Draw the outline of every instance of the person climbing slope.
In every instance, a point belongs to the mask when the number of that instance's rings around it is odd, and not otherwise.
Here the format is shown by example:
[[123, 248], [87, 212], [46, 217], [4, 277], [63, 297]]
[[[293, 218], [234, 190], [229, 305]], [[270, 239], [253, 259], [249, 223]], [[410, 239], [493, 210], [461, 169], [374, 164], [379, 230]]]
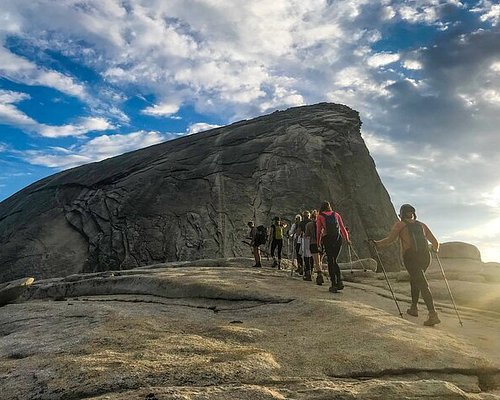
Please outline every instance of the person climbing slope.
[[349, 235], [345, 227], [340, 214], [332, 210], [330, 203], [328, 201], [324, 201], [321, 206], [316, 222], [317, 239], [318, 247], [322, 245], [326, 253], [331, 284], [329, 291], [335, 293], [344, 288], [341, 272], [337, 260], [342, 244], [342, 238], [350, 245]]
[[[282, 255], [283, 241], [284, 231], [287, 226], [287, 224], [281, 221], [280, 217], [276, 216], [273, 223], [270, 228], [271, 246], [271, 255], [273, 258], [273, 263], [271, 267], [281, 269], [281, 261]], [[277, 254], [278, 258], [276, 260], [275, 253], [276, 248], [277, 250]]]
[[311, 213], [311, 220], [307, 224], [305, 228], [305, 236], [309, 241], [309, 247], [312, 258], [311, 266], [313, 271], [316, 271], [317, 274], [316, 279], [316, 284], [321, 285], [323, 284], [324, 280], [321, 268], [320, 260], [320, 256], [317, 243], [316, 228], [317, 210], [313, 209]]
[[404, 265], [410, 276], [410, 283], [412, 303], [410, 307], [407, 311], [408, 315], [418, 316], [418, 300], [421, 293], [429, 313], [428, 318], [423, 324], [427, 326], [432, 326], [441, 322], [435, 309], [432, 295], [426, 278], [425, 273], [430, 263], [430, 255], [428, 241], [432, 244], [433, 251], [439, 252], [439, 242], [424, 222], [417, 221], [416, 212], [415, 208], [409, 204], [403, 204], [400, 209], [399, 215], [400, 221], [396, 222], [388, 236], [380, 240], [371, 240], [378, 247], [386, 247], [393, 243], [399, 238], [401, 245]]

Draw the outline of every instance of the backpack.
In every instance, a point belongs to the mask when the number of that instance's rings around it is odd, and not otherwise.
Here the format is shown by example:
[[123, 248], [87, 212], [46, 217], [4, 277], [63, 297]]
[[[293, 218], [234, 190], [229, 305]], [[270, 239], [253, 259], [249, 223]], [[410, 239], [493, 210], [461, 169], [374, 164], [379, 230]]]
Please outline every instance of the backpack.
[[267, 230], [265, 226], [263, 225], [259, 225], [261, 226], [257, 226], [256, 231], [254, 242], [255, 247], [256, 246], [259, 246], [265, 244], [267, 240]]
[[406, 223], [406, 227], [408, 231], [410, 238], [410, 248], [418, 254], [428, 254], [429, 250], [428, 243], [423, 227], [422, 223], [416, 221], [412, 223]]
[[333, 238], [334, 242], [339, 240], [341, 236], [340, 231], [340, 227], [334, 212], [333, 211], [331, 215], [328, 215], [322, 212], [323, 213], [319, 213], [325, 218], [326, 230], [326, 234], [329, 238]]

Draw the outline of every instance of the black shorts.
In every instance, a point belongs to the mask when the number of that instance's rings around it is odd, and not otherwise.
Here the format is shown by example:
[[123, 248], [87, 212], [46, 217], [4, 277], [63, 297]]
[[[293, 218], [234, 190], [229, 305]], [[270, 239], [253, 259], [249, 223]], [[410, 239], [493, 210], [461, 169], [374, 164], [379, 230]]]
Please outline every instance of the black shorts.
[[315, 254], [319, 253], [318, 247], [316, 243], [312, 243], [309, 245], [311, 254]]

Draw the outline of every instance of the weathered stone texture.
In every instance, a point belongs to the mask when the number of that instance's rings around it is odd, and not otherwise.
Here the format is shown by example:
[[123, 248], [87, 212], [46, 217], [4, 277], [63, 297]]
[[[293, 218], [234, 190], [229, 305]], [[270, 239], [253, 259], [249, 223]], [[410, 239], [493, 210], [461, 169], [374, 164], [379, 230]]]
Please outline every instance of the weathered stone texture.
[[[360, 120], [357, 112], [345, 106], [325, 103], [312, 106], [299, 107], [174, 140], [99, 162], [64, 171], [33, 184], [0, 204], [0, 282], [26, 276], [41, 278], [132, 267], [166, 261], [236, 256], [248, 253], [248, 249], [241, 241], [247, 234], [246, 221], [254, 219], [267, 225], [276, 214], [289, 219], [303, 209], [318, 208], [322, 200], [329, 199], [342, 215], [352, 234], [354, 245], [360, 257], [374, 257], [364, 240], [384, 236], [397, 218], [360, 133]], [[383, 253], [385, 269], [396, 270], [400, 267], [395, 248]]]

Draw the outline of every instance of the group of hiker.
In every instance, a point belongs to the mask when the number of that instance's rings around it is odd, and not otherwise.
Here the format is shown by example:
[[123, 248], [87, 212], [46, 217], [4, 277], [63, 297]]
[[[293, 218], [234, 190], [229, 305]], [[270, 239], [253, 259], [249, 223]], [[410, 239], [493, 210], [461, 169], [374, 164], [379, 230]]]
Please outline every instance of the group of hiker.
[[[324, 281], [322, 266], [322, 258], [326, 256], [330, 281], [329, 291], [336, 294], [344, 288], [341, 271], [337, 260], [343, 241], [351, 247], [349, 232], [344, 223], [340, 214], [332, 209], [330, 202], [324, 200], [319, 210], [305, 211], [296, 215], [294, 221], [289, 229], [287, 224], [278, 216], [274, 217], [272, 225], [268, 228], [262, 225], [257, 226], [252, 222], [248, 222], [250, 243], [255, 261], [254, 267], [258, 268], [262, 267], [261, 261], [260, 246], [270, 242], [270, 254], [273, 259], [272, 267], [281, 269], [283, 242], [284, 237], [292, 240], [294, 256], [298, 260], [295, 272], [303, 276], [304, 281], [312, 281], [313, 272], [316, 272], [316, 284], [322, 285]], [[425, 272], [430, 264], [429, 241], [434, 252], [439, 252], [439, 243], [427, 225], [417, 220], [415, 207], [405, 203], [400, 209], [400, 221], [396, 222], [387, 237], [380, 240], [370, 240], [378, 254], [377, 248], [385, 248], [400, 239], [404, 265], [410, 276], [411, 297], [412, 302], [406, 313], [412, 316], [418, 316], [418, 301], [421, 294], [430, 315], [423, 325], [430, 326], [440, 323], [426, 277]]]

